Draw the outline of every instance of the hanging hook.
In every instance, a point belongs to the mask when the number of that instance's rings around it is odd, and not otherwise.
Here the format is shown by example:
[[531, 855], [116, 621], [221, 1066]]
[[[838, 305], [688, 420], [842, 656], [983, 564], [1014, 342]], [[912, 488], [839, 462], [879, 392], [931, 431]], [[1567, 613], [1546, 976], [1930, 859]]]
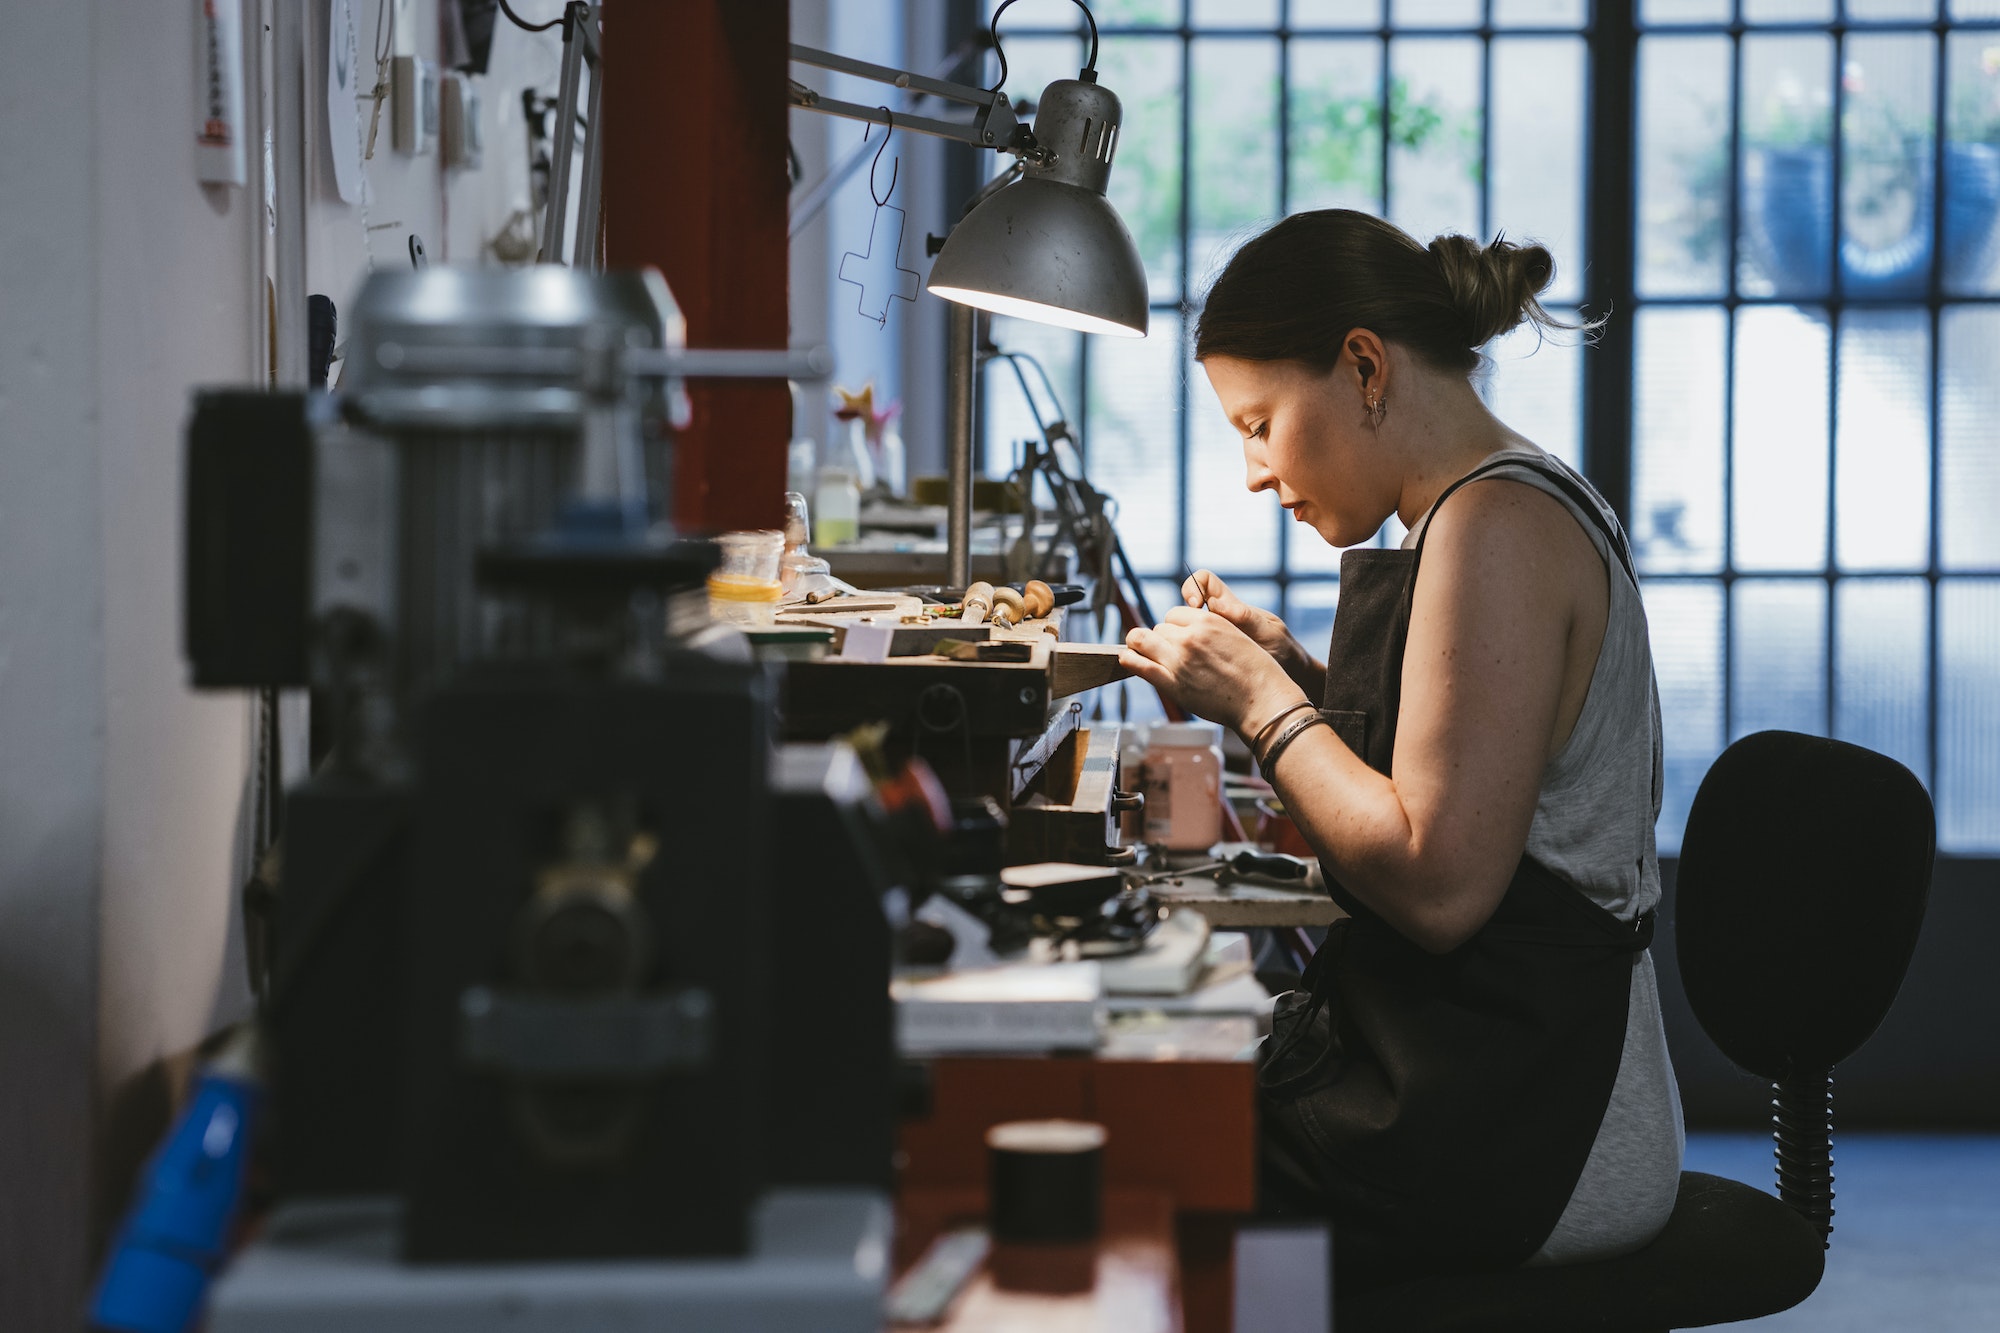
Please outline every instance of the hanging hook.
[[[887, 146], [890, 138], [894, 131], [893, 114], [885, 105], [878, 108], [884, 116], [886, 127], [884, 139], [878, 148], [870, 167], [870, 191], [877, 208], [886, 207], [896, 185], [899, 172], [900, 155], [892, 159], [892, 175], [890, 185], [880, 193], [876, 192], [875, 177], [880, 157]], [[864, 143], [872, 130], [872, 120], [864, 130]]]

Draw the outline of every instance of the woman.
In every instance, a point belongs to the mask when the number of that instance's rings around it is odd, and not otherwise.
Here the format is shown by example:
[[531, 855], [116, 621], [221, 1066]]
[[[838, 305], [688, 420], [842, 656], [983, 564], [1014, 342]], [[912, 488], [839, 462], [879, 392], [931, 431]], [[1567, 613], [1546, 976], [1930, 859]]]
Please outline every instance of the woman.
[[1330, 1216], [1345, 1289], [1447, 1270], [1605, 1258], [1640, 1248], [1663, 1227], [1675, 1201], [1683, 1140], [1648, 946], [1659, 887], [1653, 832], [1662, 784], [1658, 701], [1643, 608], [1616, 516], [1580, 477], [1492, 416], [1470, 381], [1484, 343], [1526, 320], [1554, 326], [1536, 299], [1553, 274], [1546, 249], [1444, 235], [1425, 248], [1386, 222], [1342, 209], [1292, 216], [1242, 247], [1212, 286], [1197, 330], [1195, 354], [1244, 446], [1251, 491], [1275, 491], [1286, 509], [1337, 548], [1364, 542], [1394, 513], [1411, 531], [1401, 550], [1348, 550], [1342, 559], [1339, 609], [1326, 663], [1314, 659], [1277, 617], [1243, 603], [1212, 572], [1196, 572], [1163, 625], [1129, 634], [1122, 661], [1193, 711], [1238, 730], [1322, 861], [1334, 896], [1346, 910], [1296, 991], [1281, 997], [1261, 1059], [1262, 1189], [1268, 1211]]

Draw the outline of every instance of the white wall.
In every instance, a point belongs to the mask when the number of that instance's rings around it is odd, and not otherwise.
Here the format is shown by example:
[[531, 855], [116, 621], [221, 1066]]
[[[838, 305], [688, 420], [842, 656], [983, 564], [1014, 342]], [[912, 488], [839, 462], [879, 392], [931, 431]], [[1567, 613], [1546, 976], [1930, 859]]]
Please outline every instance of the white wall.
[[245, 855], [239, 836], [250, 736], [248, 703], [239, 695], [194, 695], [186, 686], [180, 645], [181, 435], [192, 385], [257, 382], [260, 339], [253, 323], [255, 214], [247, 189], [199, 185], [192, 170], [194, 6], [143, 0], [99, 0], [89, 85], [95, 96], [83, 151], [90, 171], [91, 275], [83, 294], [92, 306], [99, 557], [102, 786], [98, 937], [100, 1107], [132, 1075], [244, 1014], [248, 998], [240, 966], [224, 971]]
[[[92, 1179], [106, 1171], [105, 1132], [135, 1088], [160, 1096], [160, 1066], [248, 1009], [236, 902], [245, 867], [251, 708], [245, 697], [189, 692], [180, 647], [181, 432], [195, 385], [257, 383], [265, 376], [263, 202], [252, 187], [204, 187], [194, 179], [195, 0], [71, 0], [61, 4], [10, 4], [0, 52], [0, 1329], [15, 1333], [74, 1328], [88, 1277]], [[485, 168], [446, 176], [436, 158], [397, 158], [385, 122], [371, 174], [370, 221], [400, 225], [372, 233], [314, 172], [308, 231], [308, 289], [331, 294], [346, 317], [369, 263], [406, 264], [405, 235], [418, 230], [434, 261], [472, 261], [527, 190], [517, 94], [525, 81], [553, 87], [560, 39], [501, 30], [487, 83]], [[402, 7], [401, 49], [436, 53], [438, 0], [389, 0]], [[363, 48], [373, 36], [373, 0], [355, 0]], [[540, 17], [559, 12], [560, 0], [516, 0], [516, 9]], [[312, 29], [326, 30], [325, 0], [312, 0]]]
[[102, 816], [103, 656], [96, 442], [93, 187], [91, 163], [93, 13], [87, 5], [11, 5], [0, 51], [0, 1182], [0, 1327], [39, 1331], [73, 1306], [86, 1225], [92, 1098], [95, 903]]

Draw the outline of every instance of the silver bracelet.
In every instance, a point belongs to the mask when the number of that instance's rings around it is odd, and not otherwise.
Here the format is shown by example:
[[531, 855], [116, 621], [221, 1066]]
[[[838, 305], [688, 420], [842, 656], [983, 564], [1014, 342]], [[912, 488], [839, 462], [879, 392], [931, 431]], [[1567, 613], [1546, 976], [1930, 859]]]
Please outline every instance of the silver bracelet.
[[1283, 720], [1303, 708], [1310, 708], [1314, 706], [1310, 699], [1301, 699], [1279, 711], [1253, 732], [1245, 733], [1251, 750], [1255, 752]]
[[1270, 746], [1259, 760], [1259, 767], [1267, 781], [1274, 777], [1274, 766], [1278, 759], [1297, 737], [1316, 726], [1327, 725], [1326, 720], [1315, 710], [1309, 717], [1302, 719], [1283, 732]]

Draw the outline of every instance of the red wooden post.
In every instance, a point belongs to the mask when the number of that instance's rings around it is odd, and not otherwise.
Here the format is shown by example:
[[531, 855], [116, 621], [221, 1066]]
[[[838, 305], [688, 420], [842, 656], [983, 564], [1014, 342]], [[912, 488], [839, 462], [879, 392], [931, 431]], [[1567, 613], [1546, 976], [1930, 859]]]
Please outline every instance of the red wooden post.
[[[783, 348], [788, 341], [787, 138], [788, 0], [646, 0], [606, 7], [603, 202], [608, 266], [618, 268], [660, 268], [687, 319], [689, 344], [696, 347]], [[791, 407], [783, 382], [690, 383], [693, 421], [678, 438], [674, 518], [683, 531], [780, 527]]]

